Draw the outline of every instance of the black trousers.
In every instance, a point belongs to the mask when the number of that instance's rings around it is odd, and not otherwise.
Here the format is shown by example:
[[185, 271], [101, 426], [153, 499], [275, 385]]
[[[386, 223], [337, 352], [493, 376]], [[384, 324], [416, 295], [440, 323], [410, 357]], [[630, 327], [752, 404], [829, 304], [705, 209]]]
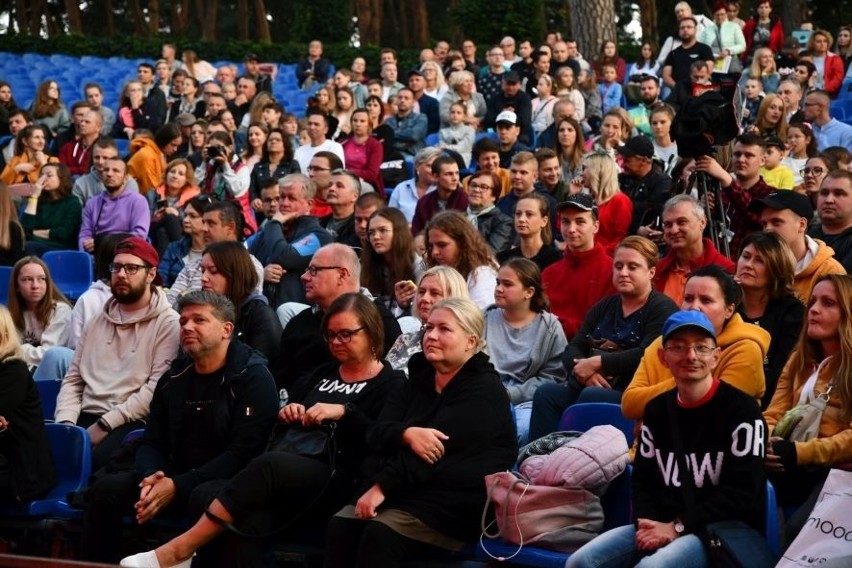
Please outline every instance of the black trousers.
[[450, 551], [406, 537], [378, 521], [365, 521], [335, 516], [329, 521], [326, 538], [326, 547], [325, 568], [399, 568], [405, 561], [420, 560], [450, 559], [452, 555]]
[[[108, 563], [118, 563], [122, 553], [121, 546], [124, 516], [135, 517], [134, 505], [140, 496], [139, 479], [135, 471], [121, 471], [107, 474], [99, 479], [88, 489], [81, 542], [81, 557], [87, 560]], [[227, 480], [214, 480], [200, 484], [187, 495], [179, 495], [156, 517], [176, 519], [189, 518], [193, 523], [200, 516]]]
[[[92, 472], [97, 471], [108, 463], [110, 457], [116, 450], [120, 448], [123, 440], [127, 434], [136, 429], [145, 428], [145, 423], [141, 421], [137, 421], [124, 424], [112, 430], [107, 435], [98, 446], [94, 447], [92, 451]], [[88, 413], [81, 413], [77, 421], [77, 425], [81, 427], [86, 428], [96, 423], [100, 416]]]

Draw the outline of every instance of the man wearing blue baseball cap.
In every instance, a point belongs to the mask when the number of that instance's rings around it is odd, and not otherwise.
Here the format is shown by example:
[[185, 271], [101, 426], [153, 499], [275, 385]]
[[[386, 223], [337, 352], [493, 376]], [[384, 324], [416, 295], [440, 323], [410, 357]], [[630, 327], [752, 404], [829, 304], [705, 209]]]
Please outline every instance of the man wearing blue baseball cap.
[[713, 377], [712, 372], [720, 357], [714, 327], [706, 315], [698, 311], [680, 311], [670, 316], [663, 326], [663, 341], [657, 355], [674, 376], [676, 387], [655, 397], [646, 407], [634, 462], [632, 486], [633, 511], [637, 523], [614, 529], [594, 539], [570, 557], [566, 568], [605, 565], [604, 560], [623, 559], [625, 567], [647, 557], [646, 564], [660, 567], [679, 567], [687, 557], [696, 560], [688, 565], [710, 565], [699, 535], [709, 523], [739, 520], [759, 530], [765, 503], [764, 443], [766, 428], [758, 406], [751, 396]]

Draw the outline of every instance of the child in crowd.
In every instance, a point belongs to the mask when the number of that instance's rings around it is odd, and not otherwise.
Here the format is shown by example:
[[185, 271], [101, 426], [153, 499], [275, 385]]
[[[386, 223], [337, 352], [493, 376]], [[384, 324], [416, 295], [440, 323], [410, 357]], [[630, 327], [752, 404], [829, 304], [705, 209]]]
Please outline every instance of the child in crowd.
[[231, 82], [226, 82], [222, 84], [222, 94], [228, 102], [232, 102], [236, 99], [237, 91], [235, 83]]
[[270, 101], [264, 104], [262, 112], [262, 119], [269, 129], [277, 128], [281, 128], [282, 126], [283, 107], [277, 102], [273, 101]]
[[292, 113], [286, 112], [282, 114], [280, 121], [282, 130], [284, 131], [286, 135], [290, 137], [292, 147], [295, 149], [300, 145], [300, 124], [298, 118]]
[[787, 148], [787, 156], [781, 163], [792, 170], [794, 178], [794, 189], [798, 190], [803, 188], [804, 180], [800, 172], [805, 166], [808, 159], [818, 154], [817, 142], [812, 130], [811, 126], [805, 123], [793, 122], [788, 127], [787, 138], [786, 142]]
[[757, 117], [759, 108], [764, 98], [763, 88], [761, 79], [757, 78], [749, 78], [745, 83], [743, 90], [745, 98], [743, 111], [742, 128], [746, 128], [754, 123]]
[[464, 162], [466, 167], [470, 167], [471, 156], [475, 132], [473, 127], [464, 123], [464, 119], [466, 114], [466, 108], [464, 103], [457, 101], [450, 106], [449, 115], [449, 126], [440, 129], [439, 134], [440, 146], [445, 149], [454, 151], [460, 154]]
[[602, 74], [601, 80], [597, 87], [600, 96], [602, 101], [602, 110], [605, 113], [614, 108], [621, 106], [622, 92], [622, 88], [617, 79], [617, 70], [614, 64], [605, 64], [601, 66]]
[[794, 178], [792, 169], [781, 163], [786, 154], [786, 144], [781, 140], [774, 136], [769, 136], [765, 142], [765, 164], [760, 170], [760, 174], [765, 182], [776, 189], [792, 190], [794, 186]]

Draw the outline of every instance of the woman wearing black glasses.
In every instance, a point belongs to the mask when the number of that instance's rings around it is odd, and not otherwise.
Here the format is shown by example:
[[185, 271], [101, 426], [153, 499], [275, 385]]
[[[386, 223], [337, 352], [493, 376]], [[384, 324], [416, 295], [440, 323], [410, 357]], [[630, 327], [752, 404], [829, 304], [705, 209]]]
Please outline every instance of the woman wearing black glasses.
[[388, 395], [400, 388], [405, 376], [383, 360], [383, 324], [377, 308], [360, 292], [341, 295], [329, 307], [322, 321], [323, 336], [334, 361], [318, 368], [314, 376], [316, 385], [301, 401], [288, 404], [279, 413], [282, 431], [277, 433], [270, 451], [255, 459], [227, 485], [211, 503], [206, 512], [191, 529], [155, 550], [125, 558], [120, 565], [125, 567], [160, 566], [189, 567], [196, 551], [228, 528], [233, 530], [229, 537], [199, 551], [199, 560], [215, 559], [215, 565], [262, 566], [266, 563], [259, 539], [238, 538], [238, 534], [263, 535], [296, 519], [299, 529], [315, 526], [318, 533], [329, 514], [353, 497], [363, 462], [368, 454], [363, 431], [378, 415]]
[[829, 172], [837, 169], [837, 162], [830, 156], [823, 153], [808, 159], [804, 167], [799, 171], [803, 179], [804, 192], [810, 199], [815, 211], [817, 207], [817, 196], [823, 180]]

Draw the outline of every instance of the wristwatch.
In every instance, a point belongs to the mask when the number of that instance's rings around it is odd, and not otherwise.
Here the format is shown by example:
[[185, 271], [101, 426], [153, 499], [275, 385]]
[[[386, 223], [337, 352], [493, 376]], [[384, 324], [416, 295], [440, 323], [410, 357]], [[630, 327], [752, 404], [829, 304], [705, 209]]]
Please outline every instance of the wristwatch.
[[674, 529], [676, 533], [677, 536], [679, 537], [683, 535], [685, 531], [685, 527], [682, 521], [678, 518], [676, 518], [673, 522]]
[[101, 417], [97, 421], [97, 425], [103, 430], [108, 433], [112, 431], [112, 427], [109, 424], [105, 419]]

